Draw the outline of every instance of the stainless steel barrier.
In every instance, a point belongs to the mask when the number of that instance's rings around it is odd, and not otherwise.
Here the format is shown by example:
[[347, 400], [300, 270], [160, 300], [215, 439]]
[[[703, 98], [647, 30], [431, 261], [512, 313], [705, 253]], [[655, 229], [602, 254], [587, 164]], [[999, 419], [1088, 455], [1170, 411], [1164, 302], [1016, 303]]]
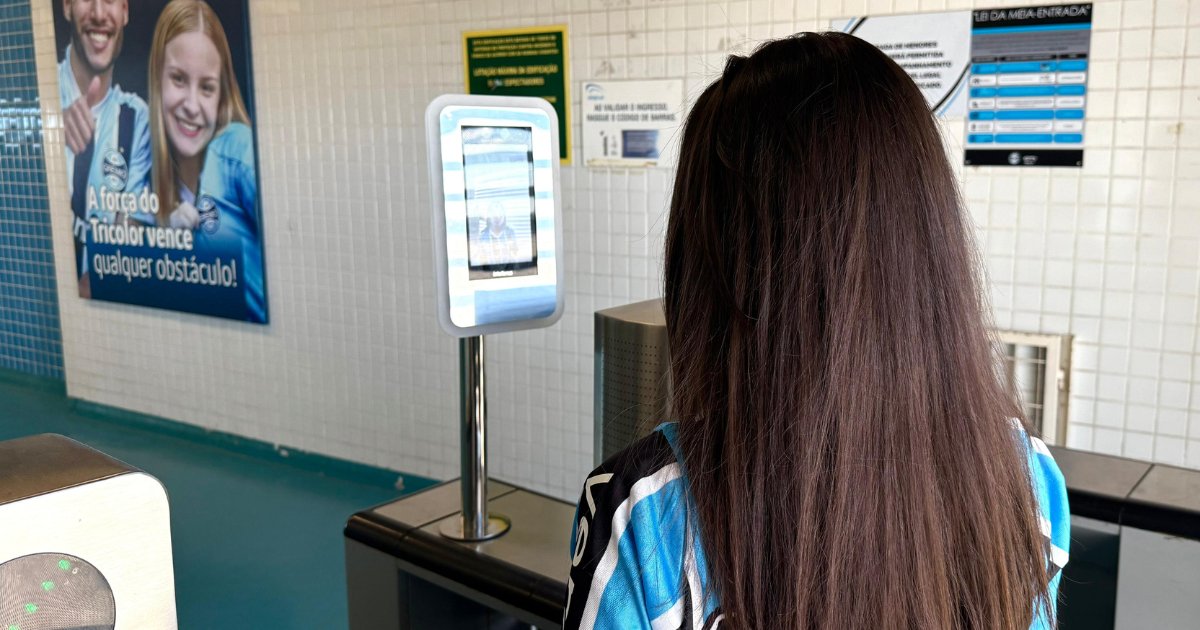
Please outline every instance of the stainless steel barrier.
[[667, 420], [667, 412], [670, 390], [668, 345], [661, 300], [654, 299], [595, 312], [594, 464], [598, 464]]

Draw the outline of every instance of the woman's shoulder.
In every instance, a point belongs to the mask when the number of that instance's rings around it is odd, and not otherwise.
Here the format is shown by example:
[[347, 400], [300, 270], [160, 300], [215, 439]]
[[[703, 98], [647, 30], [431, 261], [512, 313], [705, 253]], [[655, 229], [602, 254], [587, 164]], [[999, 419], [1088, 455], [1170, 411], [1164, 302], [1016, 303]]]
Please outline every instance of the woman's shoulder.
[[1053, 563], [1061, 569], [1066, 563], [1069, 557], [1070, 535], [1070, 512], [1064, 476], [1047, 445], [1037, 436], [1027, 431], [1019, 421], [1013, 421], [1024, 444], [1029, 468], [1039, 509], [1040, 523], [1043, 535], [1049, 540]]
[[670, 480], [679, 477], [679, 464], [676, 456], [674, 424], [663, 424], [647, 435], [637, 440], [608, 458], [589, 475], [589, 480], [601, 476], [612, 489], [623, 489], [618, 493], [628, 497], [628, 492], [641, 482], [643, 487], [647, 485], [646, 479]]
[[689, 542], [685, 514], [685, 481], [672, 445], [673, 427], [664, 425], [609, 457], [588, 476], [578, 503], [571, 539], [571, 567], [564, 627], [579, 628], [583, 619], [602, 615], [611, 627], [651, 627], [649, 620], [660, 618], [681, 596], [682, 560]]
[[1040, 479], [1051, 485], [1065, 485], [1062, 473], [1049, 448], [1042, 439], [1033, 433], [1029, 432], [1019, 420], [1013, 418], [1012, 423], [1026, 453], [1031, 473], [1036, 480]]
[[677, 458], [673, 442], [673, 426], [664, 425], [611, 456], [591, 472], [585, 481], [579, 504], [580, 514], [590, 519], [605, 521], [626, 519], [634, 509], [647, 505], [656, 508], [675, 503], [680, 497], [685, 482], [682, 466]]

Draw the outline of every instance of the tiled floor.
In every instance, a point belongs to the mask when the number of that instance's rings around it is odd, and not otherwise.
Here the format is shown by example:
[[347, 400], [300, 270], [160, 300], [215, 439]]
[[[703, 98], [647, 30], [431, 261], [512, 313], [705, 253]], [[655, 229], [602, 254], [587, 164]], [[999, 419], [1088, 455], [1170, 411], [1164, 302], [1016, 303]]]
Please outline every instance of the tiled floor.
[[63, 393], [0, 380], [0, 440], [47, 432], [63, 434], [155, 475], [166, 486], [170, 502], [179, 628], [184, 630], [345, 628], [347, 623], [342, 529], [349, 514], [400, 495], [395, 489], [328, 477], [282, 464], [250, 457], [211, 446], [89, 418], [73, 411]]

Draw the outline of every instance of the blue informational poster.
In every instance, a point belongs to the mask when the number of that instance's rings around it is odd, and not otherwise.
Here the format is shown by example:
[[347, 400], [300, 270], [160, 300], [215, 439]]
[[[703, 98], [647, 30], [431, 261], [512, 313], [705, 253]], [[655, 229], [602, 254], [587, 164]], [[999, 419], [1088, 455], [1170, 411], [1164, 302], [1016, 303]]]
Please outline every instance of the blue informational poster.
[[195, 313], [265, 324], [268, 317], [257, 168], [248, 12], [245, 0], [53, 0], [59, 89], [78, 290], [80, 297]]
[[1093, 7], [1091, 3], [976, 10], [972, 12], [971, 63], [965, 153], [965, 165], [1024, 166], [1083, 166], [1084, 122]]

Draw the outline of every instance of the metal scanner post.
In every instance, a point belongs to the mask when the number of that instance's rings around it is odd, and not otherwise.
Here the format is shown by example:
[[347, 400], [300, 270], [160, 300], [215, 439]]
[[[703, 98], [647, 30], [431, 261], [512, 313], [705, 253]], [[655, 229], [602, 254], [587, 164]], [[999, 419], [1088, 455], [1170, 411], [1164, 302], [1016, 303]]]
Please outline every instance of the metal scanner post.
[[460, 450], [462, 512], [461, 519], [450, 520], [442, 526], [439, 533], [448, 538], [461, 541], [479, 541], [493, 539], [506, 533], [510, 527], [510, 520], [502, 515], [489, 515], [487, 507], [487, 454], [486, 425], [487, 411], [484, 336], [459, 338], [461, 439]]

